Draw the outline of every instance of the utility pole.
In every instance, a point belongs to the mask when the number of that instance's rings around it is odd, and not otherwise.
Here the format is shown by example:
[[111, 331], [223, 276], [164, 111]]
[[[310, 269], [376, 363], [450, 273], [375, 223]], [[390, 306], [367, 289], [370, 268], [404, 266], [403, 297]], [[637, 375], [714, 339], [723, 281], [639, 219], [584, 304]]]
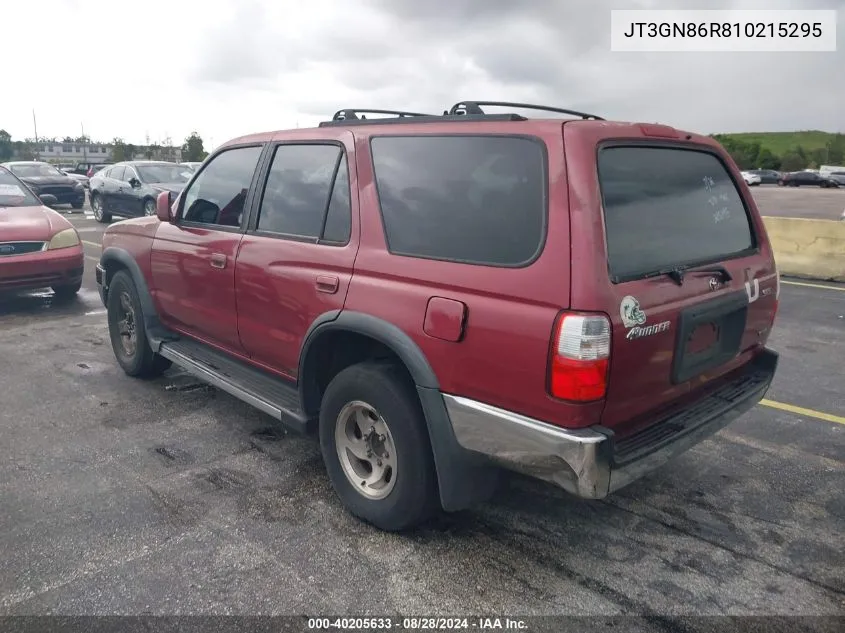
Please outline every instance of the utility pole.
[[83, 155], [84, 161], [87, 165], [87, 154], [88, 144], [87, 139], [85, 136], [84, 127], [84, 123], [80, 122], [82, 136], [83, 146]]
[[40, 158], [38, 139], [36, 117], [34, 107], [32, 111], [33, 116], [33, 120], [35, 139], [35, 154], [36, 160]]

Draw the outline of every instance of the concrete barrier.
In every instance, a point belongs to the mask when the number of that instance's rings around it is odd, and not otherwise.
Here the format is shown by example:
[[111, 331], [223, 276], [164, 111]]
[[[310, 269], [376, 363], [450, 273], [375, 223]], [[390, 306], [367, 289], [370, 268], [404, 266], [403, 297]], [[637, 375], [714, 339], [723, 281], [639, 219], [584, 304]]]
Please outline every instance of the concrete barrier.
[[845, 221], [765, 216], [763, 218], [774, 252], [779, 272], [785, 275], [821, 280], [845, 282]]

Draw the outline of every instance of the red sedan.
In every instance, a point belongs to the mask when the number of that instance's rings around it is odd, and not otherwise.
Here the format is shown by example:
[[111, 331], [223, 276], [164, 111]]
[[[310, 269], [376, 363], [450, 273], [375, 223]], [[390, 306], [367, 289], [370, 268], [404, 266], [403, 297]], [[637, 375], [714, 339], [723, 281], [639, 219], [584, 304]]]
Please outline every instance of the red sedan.
[[69, 298], [75, 295], [81, 287], [84, 268], [84, 253], [78, 233], [71, 223], [60, 214], [45, 206], [55, 202], [54, 197], [45, 194], [39, 199], [28, 187], [6, 168], [0, 166], [0, 292], [25, 290], [51, 287], [58, 298]]

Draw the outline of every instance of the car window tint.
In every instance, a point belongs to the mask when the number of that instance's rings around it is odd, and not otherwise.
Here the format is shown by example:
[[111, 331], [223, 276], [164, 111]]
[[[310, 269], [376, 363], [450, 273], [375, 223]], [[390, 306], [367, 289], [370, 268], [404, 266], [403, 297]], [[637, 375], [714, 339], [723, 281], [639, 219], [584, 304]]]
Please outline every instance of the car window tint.
[[344, 154], [341, 159], [332, 192], [322, 238], [324, 241], [344, 244], [349, 241], [351, 230], [351, 211], [349, 178], [346, 158]]
[[633, 278], [670, 267], [722, 259], [748, 250], [754, 244], [749, 217], [737, 187], [722, 162], [709, 152], [670, 148], [644, 147], [606, 147], [598, 153], [598, 172], [603, 200], [610, 274], [620, 279]]
[[125, 166], [117, 166], [112, 168], [108, 174], [108, 178], [109, 177], [113, 179], [122, 181], [124, 176]]
[[198, 177], [184, 193], [183, 216], [184, 221], [225, 226], [240, 226], [242, 219], [246, 197], [262, 150], [259, 146], [228, 149], [214, 157]]
[[392, 253], [438, 259], [503, 266], [521, 265], [533, 259], [541, 246], [545, 228], [547, 184], [544, 148], [540, 142], [532, 139], [498, 136], [418, 136], [414, 137], [381, 137], [372, 139], [373, 160], [388, 247]]
[[317, 238], [320, 234], [329, 198], [331, 183], [341, 149], [335, 145], [308, 144], [304, 145], [281, 145], [276, 148], [263, 195], [257, 225], [258, 230], [290, 235]]

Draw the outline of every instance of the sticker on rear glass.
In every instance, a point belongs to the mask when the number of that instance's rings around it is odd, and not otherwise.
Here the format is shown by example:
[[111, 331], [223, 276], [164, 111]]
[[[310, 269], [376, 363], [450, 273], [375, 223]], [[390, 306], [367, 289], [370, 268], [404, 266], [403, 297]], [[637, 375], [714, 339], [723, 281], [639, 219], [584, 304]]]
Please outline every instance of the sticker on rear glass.
[[16, 184], [0, 184], [0, 196], [7, 197], [25, 197], [26, 195], [24, 191]]

